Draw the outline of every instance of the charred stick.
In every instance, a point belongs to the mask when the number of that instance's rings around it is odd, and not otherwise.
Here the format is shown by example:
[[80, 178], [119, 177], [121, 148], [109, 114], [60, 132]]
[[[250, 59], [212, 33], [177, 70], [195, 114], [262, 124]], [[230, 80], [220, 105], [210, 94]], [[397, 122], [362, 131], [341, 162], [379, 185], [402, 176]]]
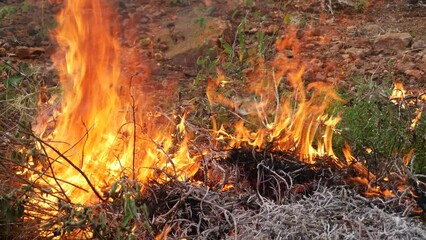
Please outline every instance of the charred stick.
[[129, 88], [129, 92], [131, 99], [132, 116], [133, 124], [133, 142], [132, 161], [132, 167], [133, 181], [136, 182], [135, 162], [136, 154], [136, 136], [137, 138], [136, 129], [136, 124], [137, 126], [136, 119], [136, 110], [135, 101], [134, 97], [132, 93], [132, 84], [133, 78], [139, 74], [137, 71], [130, 79]]

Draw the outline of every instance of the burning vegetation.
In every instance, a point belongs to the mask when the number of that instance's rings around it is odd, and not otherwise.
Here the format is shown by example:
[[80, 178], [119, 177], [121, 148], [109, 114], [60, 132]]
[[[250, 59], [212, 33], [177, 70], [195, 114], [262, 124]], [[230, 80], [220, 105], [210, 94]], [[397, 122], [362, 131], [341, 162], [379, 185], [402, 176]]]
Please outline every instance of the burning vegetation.
[[[376, 168], [364, 157], [351, 153], [351, 142], [346, 139], [340, 150], [333, 146], [333, 138], [341, 133], [338, 127], [344, 113], [337, 106], [350, 104], [337, 93], [335, 82], [303, 82], [302, 77], [305, 71], [304, 60], [296, 55], [301, 48], [295, 28], [275, 42], [276, 54], [272, 60], [259, 56], [249, 59], [250, 67], [243, 72], [245, 91], [233, 92], [233, 81], [223, 66], [217, 66], [216, 73], [208, 82], [206, 88], [211, 124], [209, 130], [188, 122], [190, 110], [183, 108], [174, 109], [172, 114], [166, 114], [155, 107], [155, 99], [141, 86], [149, 80], [149, 74], [138, 71], [139, 60], [136, 51], [123, 50], [118, 37], [117, 17], [106, 1], [96, 0], [65, 1], [62, 11], [57, 17], [58, 27], [52, 34], [60, 49], [52, 58], [59, 73], [61, 93], [47, 98], [47, 92], [41, 91], [39, 102], [39, 112], [31, 129], [22, 130], [27, 143], [14, 153], [23, 156], [19, 164], [14, 163], [3, 167], [13, 170], [14, 184], [21, 189], [19, 193], [26, 197], [16, 210], [16, 215], [22, 215], [22, 223], [34, 226], [29, 233], [43, 238], [152, 239], [237, 239], [338, 238], [346, 237], [352, 239], [398, 236], [412, 238], [426, 237], [426, 231], [416, 222], [401, 223], [400, 212], [404, 216], [422, 216], [426, 208], [425, 184], [413, 173], [410, 164], [416, 153], [412, 148], [399, 155], [391, 155], [385, 170]], [[425, 94], [411, 95], [397, 81], [388, 104], [395, 103], [400, 111], [414, 109], [410, 121], [410, 131], [414, 132], [420, 122], [424, 108]], [[365, 154], [376, 154], [376, 149], [366, 145]], [[375, 211], [364, 212], [363, 207], [372, 204]], [[376, 218], [381, 219], [373, 224], [366, 223], [359, 219], [371, 221]], [[379, 228], [382, 232], [372, 234], [370, 228]], [[342, 208], [350, 213], [341, 216]], [[401, 234], [407, 227], [413, 231]]]

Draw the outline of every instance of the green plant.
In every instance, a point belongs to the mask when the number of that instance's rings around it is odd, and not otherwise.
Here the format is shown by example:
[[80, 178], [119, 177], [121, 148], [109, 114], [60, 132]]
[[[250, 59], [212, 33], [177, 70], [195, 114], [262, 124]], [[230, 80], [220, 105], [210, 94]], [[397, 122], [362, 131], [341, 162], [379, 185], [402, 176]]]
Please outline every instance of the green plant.
[[194, 24], [197, 24], [200, 28], [204, 28], [206, 25], [206, 19], [203, 17], [199, 17], [194, 19]]
[[25, 2], [22, 3], [20, 7], [21, 12], [25, 13], [29, 12], [29, 11], [31, 7], [29, 3], [25, 1]]
[[367, 3], [367, 0], [359, 0], [355, 2], [354, 7], [357, 12], [360, 12], [364, 11], [365, 8]]
[[16, 7], [12, 6], [0, 6], [0, 19], [7, 17], [8, 15], [15, 14], [17, 11]]
[[0, 106], [2, 106], [3, 115], [5, 118], [10, 115], [18, 114], [19, 119], [14, 119], [19, 121], [25, 119], [27, 121], [31, 119], [36, 110], [36, 99], [40, 90], [39, 82], [34, 78], [38, 73], [38, 68], [37, 68], [26, 62], [20, 62], [17, 64], [13, 65], [9, 62], [3, 62], [0, 66], [0, 76], [3, 76], [2, 80], [3, 89], [0, 93]]
[[22, 199], [19, 198], [19, 194], [17, 194], [17, 189], [15, 189], [4, 195], [0, 195], [0, 237], [4, 239], [11, 237], [11, 230], [13, 225], [22, 217], [24, 213], [24, 209]]
[[344, 144], [345, 139], [348, 140], [352, 148], [354, 155], [369, 166], [371, 170], [377, 173], [386, 171], [388, 162], [397, 158], [401, 158], [413, 148], [416, 155], [416, 170], [426, 172], [424, 167], [426, 164], [425, 154], [426, 150], [425, 138], [426, 134], [426, 128], [423, 120], [414, 131], [410, 131], [410, 126], [414, 113], [414, 109], [400, 109], [389, 100], [392, 91], [393, 85], [385, 79], [381, 84], [369, 78], [355, 78], [355, 93], [344, 93], [347, 99], [347, 104], [336, 107], [342, 112], [342, 119], [338, 126], [341, 135], [337, 135], [334, 139], [334, 145], [337, 150], [342, 149]]

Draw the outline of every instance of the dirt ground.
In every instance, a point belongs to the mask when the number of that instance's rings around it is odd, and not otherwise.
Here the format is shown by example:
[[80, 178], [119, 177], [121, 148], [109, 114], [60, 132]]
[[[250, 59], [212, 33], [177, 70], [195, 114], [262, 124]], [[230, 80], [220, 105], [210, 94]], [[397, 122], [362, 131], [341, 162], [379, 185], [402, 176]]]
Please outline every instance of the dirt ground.
[[[141, 61], [148, 64], [154, 79], [153, 83], [167, 86], [173, 82], [183, 86], [192, 84], [199, 68], [196, 63], [197, 58], [206, 52], [198, 48], [205, 41], [215, 42], [220, 37], [232, 43], [237, 25], [243, 17], [247, 17], [250, 27], [245, 30], [248, 36], [262, 30], [276, 38], [284, 36], [291, 25], [296, 25], [305, 36], [298, 39], [301, 43], [300, 54], [305, 60], [307, 68], [304, 77], [305, 81], [327, 81], [338, 82], [341, 87], [350, 89], [353, 76], [367, 76], [380, 81], [391, 72], [403, 81], [408, 89], [418, 90], [426, 87], [426, 5], [420, 2], [412, 4], [407, 1], [394, 0], [384, 1], [363, 1], [363, 5], [356, 1], [254, 1], [253, 7], [248, 8], [238, 1], [214, 1], [166, 0], [160, 1], [138, 0], [112, 0], [120, 14], [122, 31], [126, 33], [131, 27], [137, 30], [136, 39], [130, 40], [140, 45]], [[50, 38], [49, 33], [55, 26], [54, 16], [60, 9], [62, 3], [51, 3], [47, 1], [23, 0], [0, 1], [2, 15], [0, 21], [0, 55], [3, 60], [9, 60], [13, 62], [28, 61], [41, 68], [42, 81], [47, 84], [55, 84], [56, 80], [51, 74], [54, 69], [49, 58], [56, 49], [55, 43]], [[213, 30], [201, 32], [197, 19], [206, 22], [204, 27]], [[123, 41], [124, 46], [132, 44], [129, 39]], [[262, 16], [255, 20], [253, 12]], [[248, 39], [248, 44], [255, 44]]]

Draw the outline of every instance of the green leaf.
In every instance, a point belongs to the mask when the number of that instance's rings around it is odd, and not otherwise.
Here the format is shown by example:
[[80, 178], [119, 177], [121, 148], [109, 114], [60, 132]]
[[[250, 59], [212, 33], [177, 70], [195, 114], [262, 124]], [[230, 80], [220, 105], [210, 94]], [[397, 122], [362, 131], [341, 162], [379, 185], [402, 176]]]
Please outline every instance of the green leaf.
[[30, 7], [29, 3], [25, 2], [21, 5], [21, 12], [26, 13], [29, 11]]
[[109, 194], [110, 197], [113, 197], [114, 196], [118, 186], [118, 182], [114, 182], [114, 183], [111, 188]]
[[253, 0], [246, 0], [246, 6], [249, 7], [253, 7], [254, 3], [253, 5]]
[[136, 204], [134, 199], [129, 199], [129, 205], [128, 203], [129, 211], [132, 215], [132, 216], [136, 218], [138, 215], [137, 216], [137, 211]]
[[142, 213], [145, 218], [148, 218], [149, 216], [148, 208], [147, 208], [146, 204], [143, 204], [141, 207]]
[[136, 183], [136, 198], [140, 198], [141, 194], [141, 185], [138, 183]]
[[6, 88], [15, 87], [17, 87], [21, 81], [25, 78], [22, 76], [15, 75], [17, 76], [12, 76], [7, 79], [6, 80], [5, 84], [4, 84]]
[[17, 11], [16, 7], [10, 7], [9, 10], [10, 15], [11, 14], [15, 14]]
[[132, 216], [130, 213], [125, 213], [127, 214], [123, 217], [122, 221], [121, 226], [124, 227], [128, 224], [133, 217]]

